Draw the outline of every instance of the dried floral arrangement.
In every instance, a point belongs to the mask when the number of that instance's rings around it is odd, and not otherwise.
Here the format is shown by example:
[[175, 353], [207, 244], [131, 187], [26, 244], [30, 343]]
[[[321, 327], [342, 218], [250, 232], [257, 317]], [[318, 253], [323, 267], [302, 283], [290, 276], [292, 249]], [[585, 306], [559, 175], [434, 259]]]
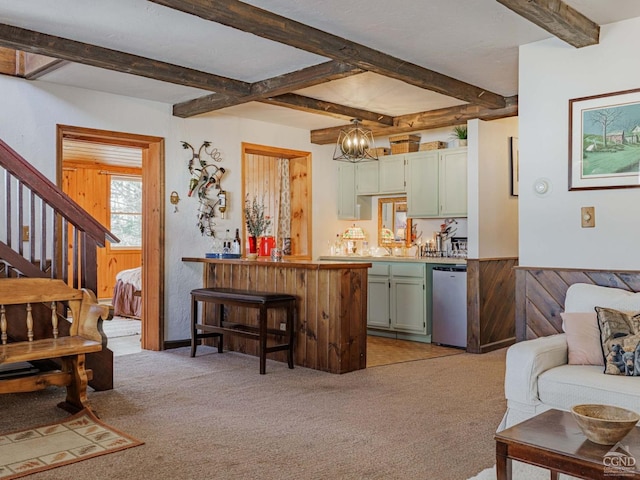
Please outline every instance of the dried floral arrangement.
[[250, 236], [259, 237], [264, 233], [265, 233], [271, 222], [269, 218], [265, 217], [264, 212], [265, 208], [263, 202], [258, 202], [257, 198], [255, 195], [251, 201], [248, 195], [245, 199], [245, 205], [244, 212], [247, 229]]

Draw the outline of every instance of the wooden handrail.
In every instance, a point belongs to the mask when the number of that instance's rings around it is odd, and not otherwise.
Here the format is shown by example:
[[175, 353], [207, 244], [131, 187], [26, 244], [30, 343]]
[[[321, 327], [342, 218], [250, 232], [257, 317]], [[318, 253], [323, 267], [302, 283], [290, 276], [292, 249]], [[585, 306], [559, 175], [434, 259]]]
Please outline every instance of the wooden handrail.
[[4, 242], [0, 241], [0, 258], [5, 260], [23, 275], [28, 277], [45, 278], [49, 275], [31, 263], [25, 258], [7, 245]]
[[57, 212], [80, 230], [85, 232], [93, 238], [100, 247], [105, 246], [106, 239], [117, 244], [120, 240], [95, 219], [89, 215], [63, 192], [52, 182], [4, 142], [0, 139], [0, 165], [15, 177], [20, 178], [21, 182], [42, 198], [47, 199], [47, 203]]
[[[4, 171], [6, 188], [6, 228], [0, 236], [0, 261], [2, 277], [58, 278], [72, 286], [97, 291], [97, 247], [105, 247], [106, 241], [119, 242], [118, 238], [85, 211], [39, 171], [0, 139], [0, 174]], [[94, 377], [89, 383], [95, 390], [105, 390], [113, 388], [113, 352], [106, 347], [106, 336], [102, 335], [104, 348], [98, 352], [87, 354], [86, 366], [93, 370]], [[59, 321], [61, 335], [65, 336], [72, 332], [72, 324], [61, 314]], [[23, 248], [22, 229], [29, 229], [28, 252]], [[14, 192], [12, 185], [17, 185]]]

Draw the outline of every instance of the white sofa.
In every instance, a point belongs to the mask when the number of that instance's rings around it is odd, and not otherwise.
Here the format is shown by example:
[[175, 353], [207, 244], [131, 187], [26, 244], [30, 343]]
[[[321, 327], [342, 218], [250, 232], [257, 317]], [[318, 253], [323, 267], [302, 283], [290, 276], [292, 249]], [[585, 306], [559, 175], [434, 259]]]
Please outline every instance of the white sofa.
[[[583, 403], [598, 403], [614, 405], [640, 412], [640, 377], [629, 377], [603, 374], [604, 367], [591, 365], [568, 365], [568, 352], [566, 334], [562, 333], [517, 343], [508, 349], [506, 359], [505, 394], [507, 401], [507, 409], [498, 431], [512, 426], [551, 408], [568, 411], [573, 405]], [[565, 303], [565, 312], [593, 312], [595, 306], [607, 307], [623, 311], [640, 312], [640, 293], [632, 293], [624, 290], [585, 284], [573, 284], [567, 291]]]

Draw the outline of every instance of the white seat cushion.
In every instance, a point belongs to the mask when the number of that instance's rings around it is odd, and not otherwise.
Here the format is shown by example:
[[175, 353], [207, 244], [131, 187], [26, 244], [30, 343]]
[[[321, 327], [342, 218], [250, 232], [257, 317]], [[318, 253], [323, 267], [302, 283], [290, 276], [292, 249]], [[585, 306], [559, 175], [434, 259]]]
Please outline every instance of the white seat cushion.
[[538, 377], [538, 395], [541, 402], [553, 408], [569, 410], [573, 405], [587, 403], [607, 404], [629, 409], [640, 413], [640, 377], [631, 377], [607, 375], [603, 374], [603, 367], [599, 366], [577, 365], [563, 365], [546, 371]]

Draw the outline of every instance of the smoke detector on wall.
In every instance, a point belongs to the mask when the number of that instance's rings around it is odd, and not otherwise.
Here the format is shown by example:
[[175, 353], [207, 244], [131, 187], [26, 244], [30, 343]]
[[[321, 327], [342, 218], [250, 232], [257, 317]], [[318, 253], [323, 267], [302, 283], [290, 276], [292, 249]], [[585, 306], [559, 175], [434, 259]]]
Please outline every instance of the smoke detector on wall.
[[533, 188], [535, 194], [539, 196], [545, 196], [552, 192], [552, 185], [549, 179], [545, 178], [539, 178], [534, 181]]

